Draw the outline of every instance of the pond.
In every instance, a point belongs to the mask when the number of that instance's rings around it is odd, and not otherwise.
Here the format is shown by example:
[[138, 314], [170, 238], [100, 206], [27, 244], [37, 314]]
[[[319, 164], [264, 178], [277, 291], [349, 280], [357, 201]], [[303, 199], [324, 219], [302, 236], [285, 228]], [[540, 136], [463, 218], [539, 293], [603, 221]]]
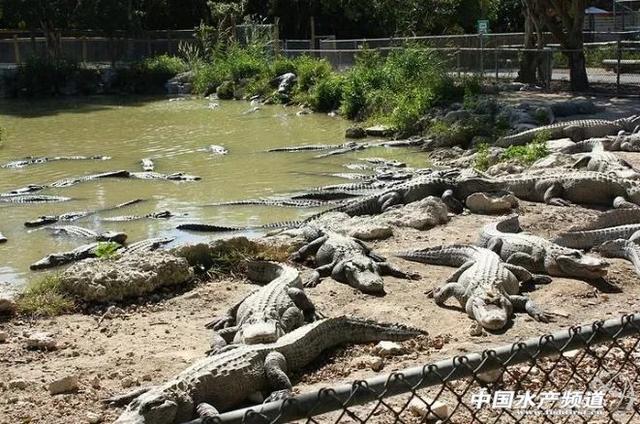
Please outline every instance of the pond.
[[[306, 188], [348, 181], [325, 174], [353, 171], [343, 166], [363, 157], [384, 157], [424, 166], [425, 157], [410, 149], [378, 148], [320, 159], [314, 158], [319, 152], [266, 152], [268, 148], [308, 144], [335, 144], [344, 142], [344, 131], [351, 123], [342, 119], [321, 114], [297, 115], [298, 107], [265, 106], [251, 114], [251, 103], [240, 101], [217, 102], [217, 108], [207, 99], [168, 99], [92, 97], [79, 99], [44, 100], [35, 102], [0, 101], [0, 125], [7, 130], [0, 150], [0, 164], [30, 156], [110, 156], [110, 160], [59, 161], [19, 168], [0, 168], [0, 193], [33, 184], [47, 184], [60, 179], [117, 170], [141, 171], [141, 158], [151, 158], [155, 163], [155, 171], [162, 173], [182, 172], [202, 177], [198, 182], [180, 182], [156, 180], [100, 179], [64, 188], [49, 188], [39, 193], [72, 197], [68, 202], [27, 205], [0, 204], [0, 230], [10, 241], [0, 245], [0, 282], [7, 282], [15, 288], [36, 273], [28, 271], [29, 265], [50, 253], [70, 250], [88, 241], [54, 235], [46, 228], [28, 229], [23, 223], [43, 215], [54, 215], [67, 212], [100, 209], [138, 198], [146, 201], [120, 210], [98, 214], [70, 223], [97, 231], [117, 230], [127, 232], [129, 242], [159, 236], [176, 236], [176, 243], [214, 237], [175, 230], [176, 225], [185, 222], [203, 222], [234, 226], [250, 225], [301, 218], [318, 210], [253, 206], [211, 207], [208, 203], [265, 197], [297, 191]], [[111, 215], [140, 215], [167, 210], [178, 216], [163, 220], [140, 220], [128, 222], [107, 222], [102, 219]], [[226, 156], [215, 155], [202, 150], [211, 144], [222, 145], [230, 151]]]

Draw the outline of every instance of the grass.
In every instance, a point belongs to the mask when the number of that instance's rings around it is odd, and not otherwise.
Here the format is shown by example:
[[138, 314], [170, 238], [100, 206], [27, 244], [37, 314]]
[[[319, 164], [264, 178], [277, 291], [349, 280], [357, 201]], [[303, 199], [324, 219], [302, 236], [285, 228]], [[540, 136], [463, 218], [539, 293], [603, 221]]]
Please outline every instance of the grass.
[[485, 171], [489, 168], [490, 164], [489, 151], [489, 145], [486, 143], [482, 143], [477, 146], [476, 154], [474, 160], [474, 168], [480, 171]]
[[501, 154], [501, 160], [505, 161], [512, 160], [520, 163], [524, 165], [530, 165], [542, 158], [546, 157], [549, 153], [546, 140], [535, 140], [523, 146], [510, 146]]
[[74, 301], [65, 294], [62, 289], [60, 277], [56, 274], [48, 274], [40, 278], [29, 283], [23, 292], [18, 296], [16, 300], [18, 312], [25, 315], [49, 317], [71, 312], [75, 309]]
[[100, 242], [95, 250], [96, 257], [103, 259], [109, 259], [113, 257], [121, 246], [117, 243], [113, 242]]

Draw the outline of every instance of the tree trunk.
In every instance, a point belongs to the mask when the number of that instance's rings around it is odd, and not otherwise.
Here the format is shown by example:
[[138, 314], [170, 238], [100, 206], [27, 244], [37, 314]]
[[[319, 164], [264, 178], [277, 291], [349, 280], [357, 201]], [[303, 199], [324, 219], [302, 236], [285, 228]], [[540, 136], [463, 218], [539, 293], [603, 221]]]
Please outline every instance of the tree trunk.
[[530, 14], [525, 13], [525, 24], [524, 47], [527, 50], [522, 53], [520, 60], [520, 68], [516, 80], [523, 83], [535, 84], [537, 81], [536, 75], [537, 63], [537, 52], [531, 51], [535, 46], [533, 34], [532, 22]]
[[570, 85], [572, 91], [586, 91], [589, 87], [588, 76], [586, 70], [586, 62], [585, 55], [583, 50], [576, 51], [571, 51], [566, 53], [569, 61], [570, 73]]

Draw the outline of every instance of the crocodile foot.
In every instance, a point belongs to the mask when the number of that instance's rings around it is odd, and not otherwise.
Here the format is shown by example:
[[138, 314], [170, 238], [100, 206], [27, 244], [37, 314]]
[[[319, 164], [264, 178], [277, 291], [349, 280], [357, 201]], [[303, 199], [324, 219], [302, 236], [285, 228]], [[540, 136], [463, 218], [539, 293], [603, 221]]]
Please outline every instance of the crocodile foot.
[[283, 390], [274, 391], [265, 399], [264, 403], [266, 403], [283, 400], [287, 399], [293, 396], [291, 390], [287, 389], [283, 389]]

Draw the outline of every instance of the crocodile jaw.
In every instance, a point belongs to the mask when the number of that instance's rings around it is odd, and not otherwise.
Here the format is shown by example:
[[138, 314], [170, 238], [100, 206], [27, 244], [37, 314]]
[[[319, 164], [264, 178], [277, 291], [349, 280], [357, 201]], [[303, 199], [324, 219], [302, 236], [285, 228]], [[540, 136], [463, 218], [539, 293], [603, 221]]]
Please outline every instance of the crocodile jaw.
[[250, 324], [242, 329], [242, 343], [247, 344], [251, 344], [272, 343], [278, 340], [283, 334], [279, 329], [275, 321], [267, 321], [263, 322], [259, 322]]
[[473, 318], [484, 328], [491, 331], [499, 330], [505, 327], [512, 313], [512, 306], [508, 299], [502, 296], [495, 299], [487, 299], [477, 296], [473, 296], [468, 299], [466, 306], [466, 310], [469, 316]]
[[350, 285], [355, 288], [365, 293], [377, 295], [383, 295], [385, 294], [383, 278], [375, 272], [368, 270], [345, 270], [345, 275]]
[[596, 279], [601, 278], [607, 275], [608, 262], [595, 257], [580, 255], [580, 257], [575, 257], [563, 255], [556, 258], [556, 263], [563, 275], [588, 279]]
[[178, 410], [178, 406], [176, 402], [167, 398], [164, 393], [152, 390], [135, 398], [113, 424], [174, 424]]

